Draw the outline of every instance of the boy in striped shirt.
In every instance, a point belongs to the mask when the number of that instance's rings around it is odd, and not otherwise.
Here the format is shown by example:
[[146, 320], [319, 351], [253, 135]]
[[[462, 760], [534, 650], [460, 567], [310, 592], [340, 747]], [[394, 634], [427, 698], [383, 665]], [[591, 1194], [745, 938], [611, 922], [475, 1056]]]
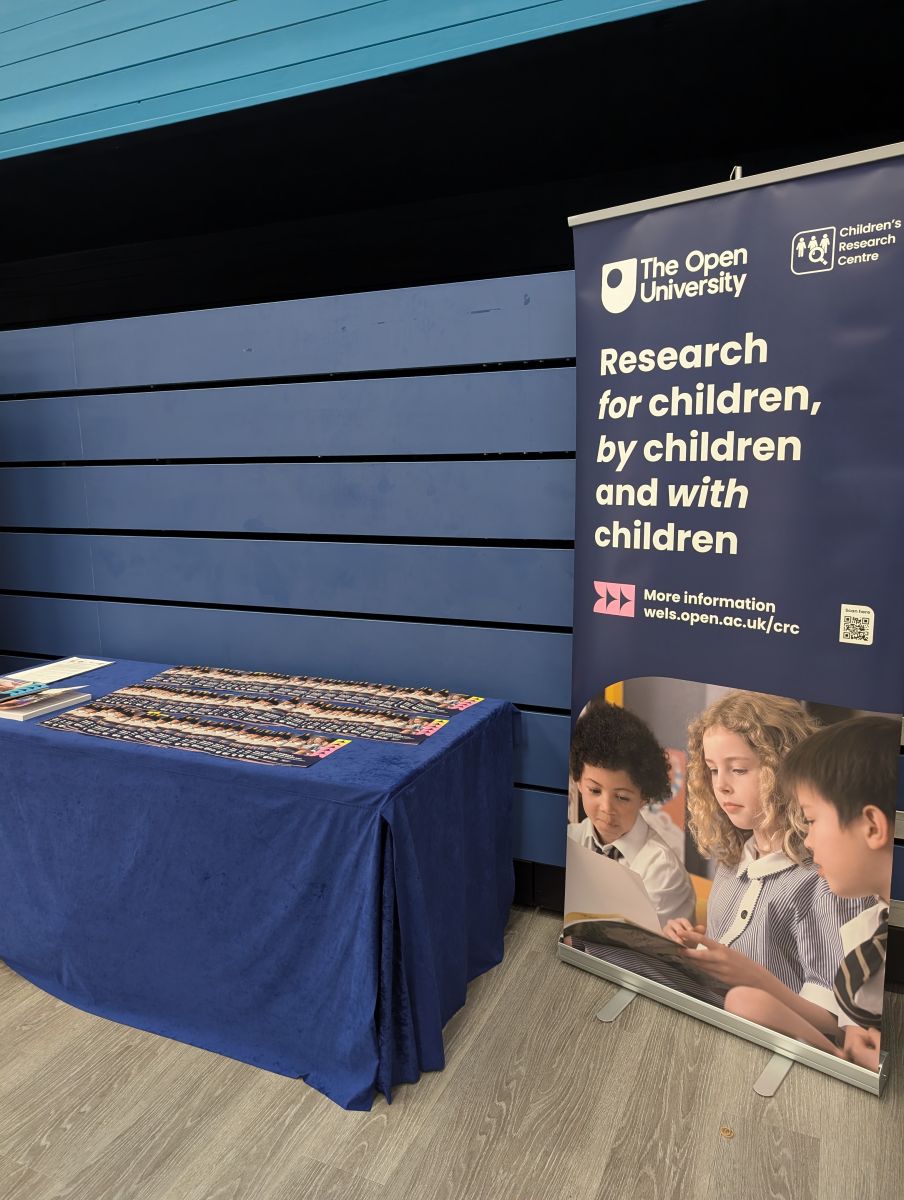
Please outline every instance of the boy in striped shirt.
[[868, 1069], [878, 1070], [898, 772], [901, 721], [875, 715], [849, 719], [819, 731], [791, 751], [781, 768], [781, 785], [795, 796], [807, 832], [805, 844], [813, 856], [816, 869], [836, 896], [850, 898], [872, 897], [875, 902], [840, 928], [844, 955], [834, 978], [835, 1013], [790, 993], [780, 994], [778, 988], [735, 987], [727, 995], [725, 1009], [824, 1049]]

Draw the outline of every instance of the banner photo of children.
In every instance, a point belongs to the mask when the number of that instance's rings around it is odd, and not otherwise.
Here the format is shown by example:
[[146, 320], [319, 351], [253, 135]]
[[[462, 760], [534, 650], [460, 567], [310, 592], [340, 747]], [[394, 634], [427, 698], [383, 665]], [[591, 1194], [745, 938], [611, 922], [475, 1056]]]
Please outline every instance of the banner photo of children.
[[902, 725], [900, 716], [852, 711], [797, 699], [680, 680], [649, 678], [625, 681], [623, 706], [595, 696], [580, 713], [571, 738], [564, 944], [874, 1072], [879, 1070], [885, 964]]
[[349, 739], [330, 739], [314, 734], [289, 733], [252, 725], [235, 725], [224, 721], [202, 720], [186, 715], [174, 716], [147, 709], [136, 710], [110, 703], [107, 697], [43, 722], [47, 727], [85, 735], [204, 753], [246, 762], [297, 767], [310, 767], [349, 744]]
[[317, 677], [199, 666], [174, 666], [146, 681], [159, 686], [177, 686], [199, 691], [211, 691], [247, 696], [305, 699], [326, 703], [350, 705], [374, 713], [381, 712], [438, 716], [452, 716], [481, 702], [483, 697], [460, 694], [428, 687], [413, 687], [357, 681], [347, 681]]
[[208, 691], [195, 691], [186, 687], [148, 683], [139, 683], [118, 690], [105, 698], [122, 708], [138, 711], [152, 710], [171, 716], [211, 717], [240, 722], [255, 722], [303, 731], [411, 745], [417, 745], [446, 726], [448, 719], [393, 713], [373, 713], [367, 710], [286, 696], [276, 697], [239, 696]]

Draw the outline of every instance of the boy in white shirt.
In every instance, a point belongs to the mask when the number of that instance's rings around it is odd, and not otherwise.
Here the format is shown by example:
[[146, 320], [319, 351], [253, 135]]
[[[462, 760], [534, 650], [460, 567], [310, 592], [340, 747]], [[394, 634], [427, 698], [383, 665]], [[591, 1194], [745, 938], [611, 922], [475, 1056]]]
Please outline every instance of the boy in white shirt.
[[650, 802], [666, 800], [671, 794], [666, 754], [644, 722], [632, 712], [598, 698], [589, 704], [576, 723], [570, 750], [570, 773], [579, 791], [583, 819], [568, 826], [568, 837], [582, 845], [621, 863], [640, 877], [662, 924], [677, 916], [692, 920], [696, 898], [689, 876], [671, 848], [645, 820], [643, 811]]

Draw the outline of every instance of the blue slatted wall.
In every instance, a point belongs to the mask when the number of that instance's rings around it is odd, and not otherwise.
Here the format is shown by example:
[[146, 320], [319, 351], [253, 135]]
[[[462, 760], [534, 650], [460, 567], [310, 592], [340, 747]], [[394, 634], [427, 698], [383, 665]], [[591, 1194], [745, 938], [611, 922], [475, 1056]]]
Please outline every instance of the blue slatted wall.
[[308, 93], [610, 21], [697, 2], [691, 0], [251, 0], [2, 0], [0, 7], [0, 158]]
[[426, 682], [515, 700], [525, 713], [516, 771], [515, 857], [552, 864], [563, 862], [570, 693], [574, 476], [573, 275], [559, 273], [0, 333], [0, 669], [9, 670], [26, 659], [78, 654], [299, 671], [413, 684]]
[[[0, 671], [71, 653], [302, 671], [413, 684], [425, 682], [514, 699], [523, 711], [523, 736], [517, 759], [515, 855], [531, 862], [562, 864], [569, 722], [572, 595], [574, 403], [573, 275], [560, 273], [0, 333]], [[897, 845], [894, 896], [904, 896], [904, 845]]]

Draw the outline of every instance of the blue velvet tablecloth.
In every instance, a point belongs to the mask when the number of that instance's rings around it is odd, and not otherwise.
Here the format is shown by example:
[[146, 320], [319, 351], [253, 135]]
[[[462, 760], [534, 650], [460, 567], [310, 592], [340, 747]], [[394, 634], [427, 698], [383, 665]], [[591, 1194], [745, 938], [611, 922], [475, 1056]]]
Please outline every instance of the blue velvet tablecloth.
[[[357, 740], [308, 769], [250, 764], [174, 749], [112, 741], [46, 728], [38, 722], [0, 722], [0, 955], [15, 972], [76, 1007], [304, 1080], [346, 1108], [369, 1109], [375, 1095], [444, 1065], [442, 1026], [464, 1002], [467, 982], [500, 961], [512, 889], [511, 820], [513, 708], [505, 702], [487, 700], [453, 717], [444, 729], [416, 747]], [[79, 677], [95, 698], [156, 673], [163, 665], [122, 661]]]

